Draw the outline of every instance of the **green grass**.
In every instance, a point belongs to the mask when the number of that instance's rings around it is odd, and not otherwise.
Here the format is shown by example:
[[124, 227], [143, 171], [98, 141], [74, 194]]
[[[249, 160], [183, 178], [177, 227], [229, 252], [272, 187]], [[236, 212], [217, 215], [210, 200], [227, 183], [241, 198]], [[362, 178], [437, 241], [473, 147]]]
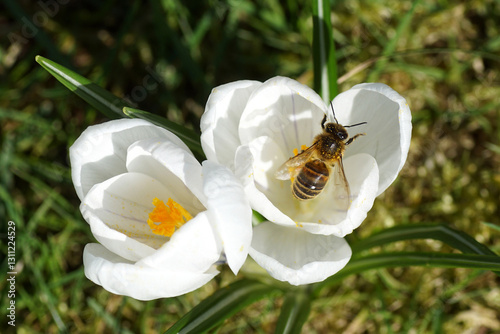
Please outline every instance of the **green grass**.
[[[62, 86], [33, 60], [39, 54], [64, 64], [121, 97], [129, 97], [138, 109], [150, 111], [196, 130], [211, 87], [238, 79], [264, 80], [276, 75], [288, 76], [313, 86], [311, 5], [305, 1], [211, 1], [189, 5], [181, 1], [130, 1], [128, 5], [111, 1], [68, 2], [41, 27], [37, 35], [12, 45], [8, 36], [22, 36], [24, 21], [42, 10], [37, 3], [8, 1], [0, 15], [4, 30], [0, 42], [0, 108], [1, 139], [0, 212], [3, 228], [8, 220], [16, 221], [16, 256], [17, 264], [16, 329], [18, 333], [154, 333], [164, 331], [204, 298], [235, 279], [227, 271], [197, 291], [181, 297], [147, 302], [110, 294], [84, 277], [82, 265], [83, 246], [94, 239], [78, 208], [79, 202], [71, 183], [67, 149], [87, 126], [104, 121], [104, 117]], [[500, 226], [500, 57], [500, 4], [492, 1], [421, 1], [412, 9], [412, 1], [376, 1], [333, 1], [332, 22], [340, 77], [346, 74], [339, 85], [340, 92], [366, 80], [385, 82], [407, 98], [413, 114], [413, 135], [408, 160], [398, 179], [375, 203], [365, 222], [349, 238], [358, 239], [388, 227], [416, 223], [443, 223], [467, 233], [500, 254], [500, 231], [491, 226]], [[477, 332], [492, 333], [500, 331], [500, 280], [495, 274], [471, 269], [449, 269], [414, 267], [374, 270], [348, 277], [333, 287], [322, 290], [318, 299], [314, 300], [303, 333], [448, 333]], [[268, 333], [274, 330], [283, 301], [283, 297], [255, 303], [220, 326], [217, 333]], [[386, 251], [453, 252], [451, 248], [435, 240], [402, 241], [382, 247]], [[0, 331], [9, 330], [4, 316], [7, 298], [0, 301]], [[0, 290], [6, 289], [6, 260], [1, 260]], [[144, 80], [154, 70], [157, 86], [145, 86]], [[2, 234], [0, 253], [7, 254], [6, 240]], [[138, 96], [138, 87], [143, 87], [147, 94]], [[352, 71], [365, 62], [368, 67]]]

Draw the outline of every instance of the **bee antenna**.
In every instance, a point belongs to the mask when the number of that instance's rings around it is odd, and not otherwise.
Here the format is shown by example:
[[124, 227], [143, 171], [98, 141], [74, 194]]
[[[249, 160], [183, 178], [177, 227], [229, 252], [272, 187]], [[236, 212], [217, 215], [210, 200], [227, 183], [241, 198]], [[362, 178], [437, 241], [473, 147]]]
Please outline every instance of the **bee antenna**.
[[339, 124], [337, 119], [336, 118], [333, 106], [333, 101], [331, 101], [331, 107], [335, 122], [338, 124]]
[[353, 127], [360, 125], [367, 124], [367, 122], [362, 122], [360, 123], [359, 123], [347, 126], [343, 126], [346, 128]]

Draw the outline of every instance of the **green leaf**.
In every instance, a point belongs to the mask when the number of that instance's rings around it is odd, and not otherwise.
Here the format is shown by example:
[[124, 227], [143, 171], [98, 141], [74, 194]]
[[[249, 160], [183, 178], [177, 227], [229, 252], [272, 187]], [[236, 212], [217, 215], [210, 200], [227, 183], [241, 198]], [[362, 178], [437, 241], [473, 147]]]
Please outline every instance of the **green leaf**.
[[65, 86], [95, 108], [111, 119], [126, 117], [143, 119], [162, 127], [170, 131], [179, 137], [193, 152], [199, 159], [203, 159], [204, 155], [199, 138], [199, 134], [182, 126], [157, 115], [140, 110], [132, 108], [123, 100], [117, 97], [89, 80], [59, 64], [40, 56], [36, 56], [36, 61]]
[[492, 255], [457, 254], [414, 252], [394, 252], [388, 253], [375, 254], [352, 259], [346, 267], [333, 276], [320, 283], [315, 284], [313, 290], [316, 296], [322, 288], [335, 284], [350, 275], [357, 274], [367, 270], [382, 268], [399, 267], [418, 266], [448, 268], [470, 268], [496, 271], [500, 270], [500, 257]]
[[381, 246], [393, 242], [414, 239], [432, 239], [441, 241], [465, 253], [473, 253], [483, 255], [496, 255], [489, 248], [477, 241], [469, 235], [461, 231], [456, 230], [444, 224], [412, 224], [410, 225], [402, 225], [387, 229], [361, 240], [351, 244], [351, 247], [354, 254], [377, 246]]
[[309, 315], [311, 307], [311, 295], [309, 291], [303, 288], [289, 291], [285, 296], [281, 310], [281, 312], [276, 325], [275, 333], [282, 333], [291, 334], [293, 333], [300, 334], [301, 330]]
[[207, 331], [221, 323], [252, 303], [263, 298], [281, 293], [278, 288], [264, 284], [258, 281], [247, 279], [243, 279], [233, 283], [226, 287], [219, 290], [209, 297], [204, 300], [190, 311], [181, 319], [165, 332], [166, 334], [181, 333], [201, 333]]
[[[353, 257], [346, 267], [333, 276], [322, 282], [315, 285], [314, 294], [324, 287], [335, 284], [344, 277], [370, 269], [400, 266], [404, 267], [413, 265], [443, 267], [448, 267], [455, 263], [457, 267], [472, 268], [479, 268], [474, 265], [481, 266], [481, 262], [484, 258], [494, 264], [481, 269], [493, 270], [499, 275], [500, 257], [484, 245], [480, 243], [466, 233], [453, 229], [443, 224], [414, 224], [398, 226], [384, 230], [371, 236], [350, 244], [354, 255], [377, 246], [382, 246], [392, 242], [414, 239], [432, 239], [441, 241], [463, 252], [463, 254], [423, 253], [419, 252], [411, 253], [385, 253], [360, 257]], [[471, 263], [472, 259], [479, 261], [477, 264]], [[408, 259], [403, 257], [408, 254]]]
[[258, 212], [254, 210], [252, 210], [252, 224], [255, 226], [267, 220], [263, 215]]
[[322, 97], [327, 104], [332, 98], [338, 94], [337, 77], [337, 66], [335, 52], [335, 47], [332, 32], [330, 2], [325, 0], [313, 0], [313, 46], [314, 88]]
[[183, 126], [173, 122], [163, 117], [142, 110], [136, 109], [129, 107], [124, 107], [123, 110], [124, 115], [133, 118], [139, 118], [150, 122], [156, 125], [164, 128], [170, 131], [176, 135], [199, 157], [204, 158], [204, 153], [201, 146], [200, 139], [200, 135], [196, 133], [192, 130], [188, 129]]
[[123, 107], [129, 106], [127, 102], [117, 97], [106, 90], [80, 75], [59, 64], [40, 56], [36, 56], [35, 60], [52, 75], [65, 86], [103, 114], [112, 119], [121, 118], [125, 117], [122, 111]]
[[[354, 254], [358, 253], [364, 250], [378, 246], [381, 246], [392, 242], [415, 239], [431, 239], [438, 240], [466, 254], [493, 255], [497, 255], [486, 246], [480, 243], [466, 233], [461, 231], [456, 230], [444, 224], [413, 224], [411, 225], [402, 225], [387, 229], [382, 231], [362, 240], [352, 244], [351, 248]], [[495, 273], [500, 276], [500, 271]]]
[[496, 232], [500, 232], [500, 226], [489, 222], [481, 222], [485, 225], [492, 229], [498, 231]]

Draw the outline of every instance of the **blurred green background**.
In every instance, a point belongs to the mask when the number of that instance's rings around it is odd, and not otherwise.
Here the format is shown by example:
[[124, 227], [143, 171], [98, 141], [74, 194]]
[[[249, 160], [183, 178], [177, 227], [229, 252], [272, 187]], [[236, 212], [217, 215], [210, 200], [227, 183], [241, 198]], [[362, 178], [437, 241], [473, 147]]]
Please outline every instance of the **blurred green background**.
[[[16, 330], [20, 333], [155, 333], [166, 329], [201, 300], [235, 278], [226, 271], [198, 291], [176, 298], [145, 302], [111, 294], [85, 278], [81, 262], [84, 245], [94, 240], [78, 209], [79, 201], [72, 186], [68, 161], [68, 148], [86, 127], [106, 119], [55, 80], [33, 60], [39, 54], [72, 69], [140, 108], [198, 130], [199, 120], [212, 87], [239, 79], [265, 80], [279, 74], [312, 86], [312, 13], [310, 1], [242, 0], [181, 1], [175, 0], [127, 1], [85, 1], [55, 0], [26, 1], [4, 0], [0, 6], [0, 112], [1, 130], [0, 181], [1, 255], [6, 258], [6, 225], [9, 220], [16, 222]], [[408, 160], [397, 181], [376, 201], [365, 222], [350, 238], [361, 238], [381, 229], [405, 223], [440, 222], [466, 232], [499, 254], [500, 250], [500, 231], [487, 224], [500, 225], [500, 71], [500, 1], [388, 1], [332, 1], [332, 19], [338, 59], [340, 92], [360, 82], [385, 82], [406, 98], [413, 113], [413, 135]], [[315, 301], [304, 333], [500, 333], [500, 278], [492, 273], [475, 270], [414, 267], [371, 271], [345, 279], [340, 285], [322, 292], [321, 298]], [[219, 327], [217, 333], [272, 333], [283, 298], [259, 301]], [[418, 240], [387, 245], [384, 250], [453, 251], [436, 241]], [[11, 330], [4, 315], [8, 300], [2, 291], [0, 331]], [[0, 289], [6, 291], [6, 260], [2, 260]]]

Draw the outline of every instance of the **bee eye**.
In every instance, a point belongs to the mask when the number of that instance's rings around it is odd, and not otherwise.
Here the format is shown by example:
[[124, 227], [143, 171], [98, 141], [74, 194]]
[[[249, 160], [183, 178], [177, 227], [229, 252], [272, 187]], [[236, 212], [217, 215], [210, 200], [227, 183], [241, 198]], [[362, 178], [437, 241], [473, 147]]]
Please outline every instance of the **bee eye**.
[[343, 140], [344, 140], [348, 137], [346, 133], [344, 132], [338, 132], [337, 134], [340, 139]]

